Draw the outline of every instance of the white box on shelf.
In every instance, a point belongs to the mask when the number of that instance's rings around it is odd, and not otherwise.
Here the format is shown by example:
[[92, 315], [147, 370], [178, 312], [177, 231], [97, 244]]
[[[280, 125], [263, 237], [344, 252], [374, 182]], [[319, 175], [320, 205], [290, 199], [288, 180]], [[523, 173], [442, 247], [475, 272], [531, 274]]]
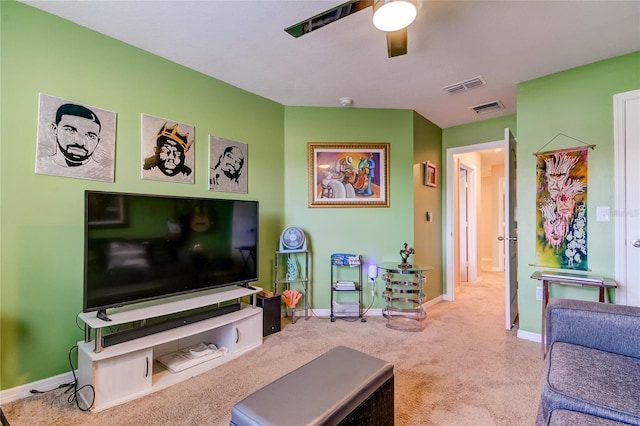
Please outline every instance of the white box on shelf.
[[341, 302], [333, 301], [333, 309], [334, 313], [339, 314], [352, 314], [358, 316], [359, 314], [359, 306], [358, 302]]

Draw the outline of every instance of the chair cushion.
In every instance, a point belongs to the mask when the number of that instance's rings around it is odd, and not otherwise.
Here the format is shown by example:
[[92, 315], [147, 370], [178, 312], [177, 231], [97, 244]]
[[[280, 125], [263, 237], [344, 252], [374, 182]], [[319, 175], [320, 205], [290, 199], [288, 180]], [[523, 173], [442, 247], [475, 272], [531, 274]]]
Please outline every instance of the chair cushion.
[[640, 424], [640, 359], [634, 358], [561, 342], [556, 342], [551, 347], [546, 365], [545, 380], [543, 387], [541, 406], [548, 419], [548, 413], [556, 409], [566, 409], [631, 424]]

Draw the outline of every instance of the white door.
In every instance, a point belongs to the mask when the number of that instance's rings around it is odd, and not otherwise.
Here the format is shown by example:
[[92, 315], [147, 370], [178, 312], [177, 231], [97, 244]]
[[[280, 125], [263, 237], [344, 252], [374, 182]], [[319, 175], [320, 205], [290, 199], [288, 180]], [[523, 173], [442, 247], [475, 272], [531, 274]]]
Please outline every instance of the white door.
[[615, 170], [616, 202], [615, 211], [622, 214], [614, 216], [616, 231], [616, 271], [615, 278], [618, 285], [616, 292], [616, 303], [634, 306], [640, 306], [640, 283], [637, 278], [640, 274], [640, 192], [637, 187], [640, 180], [640, 126], [640, 90], [614, 95], [614, 128], [616, 165]]
[[504, 213], [505, 225], [504, 236], [498, 237], [499, 240], [504, 241], [505, 263], [505, 311], [506, 329], [510, 330], [515, 321], [518, 314], [518, 297], [517, 264], [518, 259], [517, 252], [517, 223], [516, 176], [516, 140], [508, 128], [505, 131], [505, 173], [504, 180], [507, 186], [504, 192]]

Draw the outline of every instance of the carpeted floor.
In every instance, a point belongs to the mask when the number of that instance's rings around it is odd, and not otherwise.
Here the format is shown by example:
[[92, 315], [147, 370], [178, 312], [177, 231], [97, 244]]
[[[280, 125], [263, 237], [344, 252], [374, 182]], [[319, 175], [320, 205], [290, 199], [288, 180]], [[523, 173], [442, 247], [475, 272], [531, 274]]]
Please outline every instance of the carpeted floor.
[[[427, 315], [425, 330], [421, 332], [406, 332], [389, 329], [383, 317], [367, 317], [367, 322], [338, 320], [332, 324], [327, 318], [299, 319], [293, 325], [283, 318], [283, 330], [266, 338], [262, 346], [239, 358], [192, 379], [134, 401], [97, 413], [82, 412], [67, 402], [67, 395], [60, 389], [3, 405], [2, 409], [11, 425], [229, 425], [231, 407], [248, 394], [338, 345], [349, 346], [393, 363], [395, 375], [395, 426], [437, 425], [533, 425], [537, 408], [543, 364], [539, 356], [539, 344], [517, 338], [514, 330], [504, 330], [504, 300], [503, 285], [500, 274], [484, 274], [484, 282], [461, 286], [455, 302], [442, 302], [430, 308]], [[287, 394], [282, 394], [282, 408], [286, 410]]]

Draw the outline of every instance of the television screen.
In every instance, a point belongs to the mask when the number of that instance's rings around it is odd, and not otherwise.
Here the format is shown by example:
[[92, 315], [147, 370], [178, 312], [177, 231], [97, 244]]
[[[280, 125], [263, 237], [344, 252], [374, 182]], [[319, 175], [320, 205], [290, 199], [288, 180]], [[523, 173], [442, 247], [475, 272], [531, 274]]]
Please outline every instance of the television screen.
[[95, 311], [170, 296], [230, 285], [243, 284], [257, 280], [258, 214], [258, 201], [176, 197], [85, 191], [85, 239], [83, 312]]

